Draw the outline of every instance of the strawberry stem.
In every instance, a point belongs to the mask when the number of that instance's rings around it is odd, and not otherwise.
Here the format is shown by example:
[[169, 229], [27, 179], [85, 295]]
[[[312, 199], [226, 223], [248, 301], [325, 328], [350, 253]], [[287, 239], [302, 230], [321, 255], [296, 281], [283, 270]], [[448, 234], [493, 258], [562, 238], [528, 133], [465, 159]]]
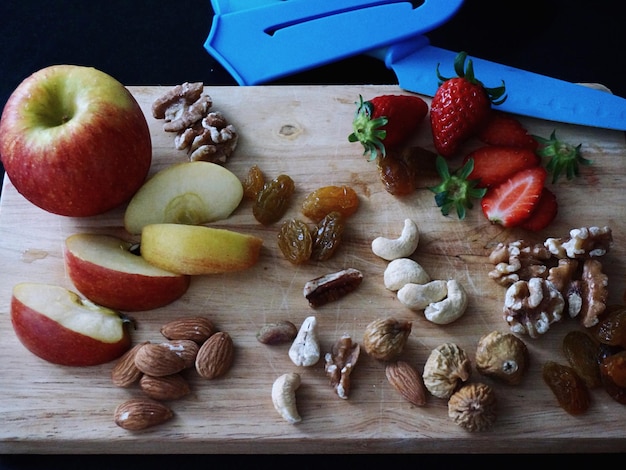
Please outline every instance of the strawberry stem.
[[349, 142], [360, 142], [364, 148], [364, 155], [370, 154], [369, 160], [372, 161], [376, 159], [379, 152], [385, 158], [386, 150], [383, 141], [386, 136], [386, 130], [382, 129], [388, 122], [387, 118], [383, 116], [372, 119], [373, 111], [373, 104], [369, 101], [364, 101], [362, 96], [358, 95], [360, 100], [353, 121], [353, 131], [348, 137]]
[[472, 173], [474, 166], [474, 161], [470, 157], [462, 168], [451, 174], [446, 160], [439, 154], [436, 159], [436, 169], [442, 181], [439, 185], [429, 188], [435, 195], [435, 201], [437, 206], [441, 208], [441, 212], [445, 217], [454, 209], [459, 219], [462, 220], [466, 217], [466, 209], [473, 208], [472, 199], [480, 199], [486, 194], [487, 188], [477, 188], [478, 180], [468, 180], [468, 176]]
[[587, 166], [592, 164], [592, 161], [583, 157], [580, 152], [581, 144], [574, 146], [565, 142], [559, 141], [554, 130], [548, 139], [538, 136], [532, 136], [539, 144], [539, 148], [535, 151], [540, 157], [549, 159], [545, 167], [552, 175], [552, 183], [556, 183], [561, 174], [565, 174], [566, 178], [570, 180], [579, 175], [580, 165]]

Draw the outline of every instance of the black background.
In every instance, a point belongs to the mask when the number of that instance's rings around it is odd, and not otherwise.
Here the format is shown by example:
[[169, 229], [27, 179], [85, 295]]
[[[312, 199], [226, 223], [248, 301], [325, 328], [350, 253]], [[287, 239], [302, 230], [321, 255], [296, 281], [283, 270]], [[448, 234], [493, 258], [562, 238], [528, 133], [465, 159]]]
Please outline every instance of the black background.
[[[209, 0], [150, 1], [146, 0], [92, 0], [86, 1], [0, 0], [0, 109], [4, 105], [10, 94], [25, 77], [39, 69], [59, 62], [93, 66], [110, 74], [126, 85], [173, 85], [187, 81], [202, 81], [207, 85], [236, 85], [235, 81], [202, 47], [209, 32], [213, 14]], [[585, 1], [579, 0], [467, 0], [460, 12], [449, 22], [428, 35], [432, 44], [455, 51], [464, 50], [470, 55], [570, 81], [602, 83], [618, 95], [626, 97], [626, 80], [623, 74], [624, 48], [626, 36], [621, 2], [608, 0]], [[397, 84], [395, 75], [380, 62], [367, 56], [359, 56], [278, 80], [279, 84]], [[37, 456], [0, 456], [0, 468], [18, 469], [43, 468], [79, 468], [86, 464], [94, 468], [180, 468], [185, 460], [178, 456], [165, 458], [93, 456], [85, 460], [76, 456], [63, 459]], [[407, 461], [419, 465], [440, 465], [445, 462], [466, 464], [484, 462], [482, 458], [456, 458], [452, 456], [421, 456]], [[229, 467], [269, 461], [231, 458]], [[211, 457], [199, 459], [195, 464], [217, 465]], [[520, 452], [533, 452], [520, 442]], [[516, 457], [514, 461], [524, 464], [527, 459]], [[310, 464], [301, 462], [298, 466], [304, 468]], [[306, 453], [306, 441], [301, 450]]]

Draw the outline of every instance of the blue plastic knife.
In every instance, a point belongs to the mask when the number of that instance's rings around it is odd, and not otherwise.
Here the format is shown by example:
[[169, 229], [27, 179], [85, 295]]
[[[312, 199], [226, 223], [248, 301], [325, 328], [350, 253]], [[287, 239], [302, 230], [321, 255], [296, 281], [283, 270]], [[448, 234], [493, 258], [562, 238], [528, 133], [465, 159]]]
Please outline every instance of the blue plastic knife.
[[[212, 28], [204, 47], [231, 73], [240, 85], [255, 85], [364, 52], [379, 58], [396, 74], [400, 88], [432, 97], [439, 86], [436, 69], [444, 76], [454, 76], [453, 63], [457, 53], [433, 46], [423, 34], [442, 24], [454, 14], [462, 4], [462, 0], [426, 0], [422, 2], [361, 0], [212, 0], [215, 14]], [[488, 87], [499, 86], [504, 81], [508, 97], [498, 108], [507, 112], [554, 121], [626, 131], [626, 99], [595, 89], [477, 58], [471, 57], [477, 77]]]

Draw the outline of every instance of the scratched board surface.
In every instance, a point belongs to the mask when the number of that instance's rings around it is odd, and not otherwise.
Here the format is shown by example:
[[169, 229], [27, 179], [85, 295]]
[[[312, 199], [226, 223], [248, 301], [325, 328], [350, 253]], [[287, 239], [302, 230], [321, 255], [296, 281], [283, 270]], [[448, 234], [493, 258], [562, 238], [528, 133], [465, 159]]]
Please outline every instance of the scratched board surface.
[[[186, 295], [164, 308], [133, 314], [139, 327], [133, 332], [133, 342], [160, 340], [159, 326], [170, 320], [191, 315], [206, 315], [233, 337], [236, 353], [232, 370], [222, 379], [206, 381], [189, 372], [192, 394], [170, 404], [176, 416], [168, 423], [142, 432], [129, 432], [114, 425], [113, 412], [118, 404], [141, 393], [137, 388], [121, 389], [110, 383], [111, 363], [83, 369], [51, 365], [29, 353], [13, 334], [9, 313], [12, 286], [21, 281], [45, 282], [73, 289], [63, 264], [64, 238], [79, 232], [105, 233], [127, 237], [122, 225], [124, 206], [91, 219], [68, 218], [46, 213], [26, 201], [5, 177], [0, 210], [0, 354], [2, 358], [0, 450], [4, 452], [158, 453], [389, 452], [459, 452], [626, 451], [626, 408], [611, 399], [603, 390], [594, 390], [589, 411], [575, 418], [562, 410], [540, 376], [542, 365], [548, 360], [566, 363], [560, 346], [566, 332], [580, 327], [574, 319], [563, 320], [538, 339], [523, 337], [530, 351], [530, 366], [520, 386], [508, 386], [478, 374], [474, 368], [470, 381], [492, 384], [498, 398], [497, 421], [490, 431], [469, 434], [448, 418], [446, 401], [430, 396], [424, 407], [415, 407], [403, 399], [385, 379], [384, 365], [363, 353], [352, 375], [352, 389], [348, 400], [339, 399], [325, 376], [323, 359], [311, 368], [297, 368], [287, 356], [289, 345], [267, 346], [256, 341], [256, 331], [267, 321], [289, 320], [299, 326], [307, 316], [316, 315], [323, 353], [344, 333], [360, 343], [366, 325], [376, 318], [391, 316], [412, 321], [412, 331], [401, 357], [421, 370], [432, 349], [445, 342], [453, 342], [465, 350], [473, 363], [479, 337], [494, 330], [509, 331], [501, 313], [505, 289], [489, 278], [489, 254], [496, 244], [522, 238], [534, 242], [550, 237], [567, 237], [570, 229], [585, 226], [611, 226], [614, 239], [611, 251], [601, 259], [609, 278], [610, 304], [624, 301], [626, 225], [626, 146], [623, 133], [521, 118], [532, 134], [548, 136], [555, 128], [560, 139], [581, 144], [585, 156], [594, 162], [576, 179], [551, 185], [560, 203], [559, 215], [549, 229], [536, 234], [489, 225], [477, 205], [464, 220], [442, 216], [428, 188], [438, 181], [433, 172], [426, 171], [415, 194], [398, 199], [385, 191], [374, 163], [367, 160], [358, 145], [347, 142], [356, 99], [386, 93], [405, 93], [395, 86], [279, 86], [271, 87], [206, 87], [214, 102], [212, 109], [222, 111], [241, 133], [238, 148], [225, 165], [242, 179], [252, 164], [257, 164], [268, 178], [287, 173], [297, 185], [291, 206], [284, 218], [301, 217], [300, 204], [308, 193], [325, 185], [349, 185], [359, 194], [359, 211], [349, 219], [342, 246], [330, 261], [294, 266], [284, 259], [275, 242], [280, 223], [263, 227], [253, 217], [251, 203], [245, 200], [229, 218], [212, 225], [254, 234], [265, 240], [259, 263], [245, 272], [194, 277]], [[387, 262], [372, 254], [371, 242], [376, 236], [398, 237], [406, 217], [415, 220], [420, 230], [420, 243], [412, 257], [424, 267], [432, 279], [457, 279], [470, 294], [466, 315], [450, 325], [438, 326], [404, 307], [382, 283]], [[301, 292], [307, 280], [346, 268], [356, 268], [365, 275], [357, 291], [339, 300], [313, 310]], [[186, 159], [186, 154], [174, 149], [174, 139], [150, 113], [151, 103], [169, 87], [129, 87], [143, 108], [151, 130], [154, 150], [152, 173]], [[274, 409], [269, 395], [275, 378], [286, 372], [300, 372], [303, 382], [296, 395], [302, 422], [294, 426], [282, 420]], [[429, 124], [426, 119], [414, 143], [432, 149]], [[471, 141], [465, 151], [478, 145]]]

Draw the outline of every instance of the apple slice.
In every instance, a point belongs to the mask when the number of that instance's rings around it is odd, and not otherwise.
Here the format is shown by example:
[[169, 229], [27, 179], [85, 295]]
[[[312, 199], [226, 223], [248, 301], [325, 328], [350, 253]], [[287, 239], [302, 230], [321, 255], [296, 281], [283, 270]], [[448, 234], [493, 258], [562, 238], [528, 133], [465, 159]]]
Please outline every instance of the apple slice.
[[239, 205], [243, 197], [243, 185], [236, 175], [222, 166], [211, 162], [196, 161], [175, 164], [158, 172], [145, 183], [133, 197], [127, 207], [124, 218], [125, 229], [132, 234], [139, 234], [145, 225], [156, 223], [176, 223], [198, 225], [227, 218]]
[[122, 317], [118, 312], [95, 304], [80, 297], [75, 293], [63, 287], [47, 284], [25, 282], [14, 285], [11, 302], [11, 319], [14, 330], [19, 340], [29, 351], [43, 359], [53, 363], [72, 366], [88, 366], [109, 362], [119, 357], [131, 347], [131, 340], [128, 326], [130, 322]]
[[149, 224], [143, 228], [141, 239], [141, 253], [146, 261], [168, 271], [182, 274], [195, 275], [229, 272], [246, 269], [254, 265], [258, 260], [263, 242], [261, 238], [231, 230], [198, 225], [170, 224]]
[[64, 256], [67, 273], [78, 291], [94, 303], [117, 310], [132, 311], [142, 311], [162, 307], [181, 297], [187, 290], [190, 284], [190, 277], [165, 271], [149, 263], [140, 256], [131, 251], [133, 244], [113, 236], [102, 234], [79, 233], [66, 238]]

